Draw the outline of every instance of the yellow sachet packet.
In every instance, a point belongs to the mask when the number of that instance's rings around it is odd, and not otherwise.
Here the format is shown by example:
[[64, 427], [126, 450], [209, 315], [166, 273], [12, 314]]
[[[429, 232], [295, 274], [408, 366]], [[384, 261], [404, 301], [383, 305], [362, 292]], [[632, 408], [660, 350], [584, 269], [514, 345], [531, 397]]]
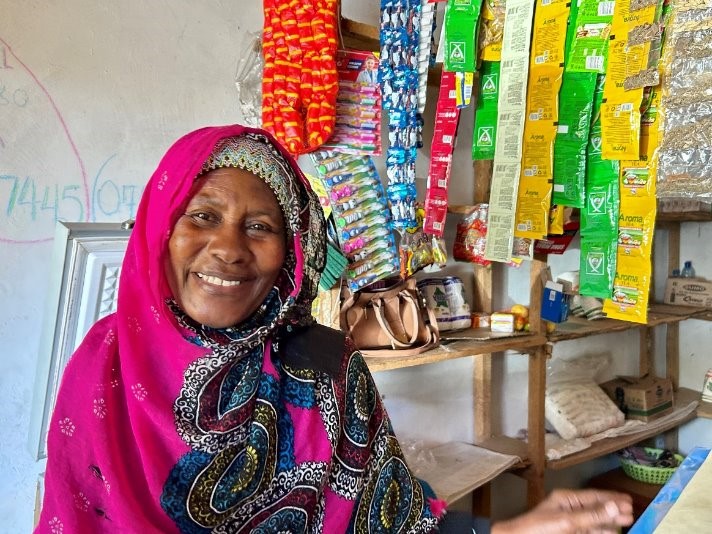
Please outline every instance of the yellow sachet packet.
[[609, 53], [604, 91], [604, 99], [620, 103], [632, 101], [640, 102], [642, 92], [637, 96], [633, 96], [630, 91], [626, 91], [624, 86], [626, 79], [636, 76], [648, 67], [651, 45], [651, 41], [630, 43], [629, 37], [636, 28], [645, 25], [651, 25], [655, 22], [657, 10], [657, 3], [632, 11], [630, 9], [631, 0], [617, 0], [612, 23], [612, 36], [609, 46]]
[[534, 20], [531, 55], [531, 67], [542, 66], [552, 66], [559, 67], [564, 64], [565, 41], [570, 10], [570, 0], [537, 0]]
[[531, 123], [527, 122], [523, 139], [522, 168], [521, 174], [522, 178], [527, 177], [535, 177], [550, 181], [553, 179], [553, 156], [554, 142], [556, 135], [556, 127], [552, 121], [540, 121], [535, 123]]
[[550, 181], [535, 177], [522, 177], [520, 181], [515, 223], [515, 237], [535, 239], [544, 239], [548, 233], [549, 213], [552, 191], [552, 185]]
[[639, 107], [640, 99], [622, 103], [604, 102], [601, 107], [602, 151], [602, 158], [613, 160], [635, 160], [639, 158], [640, 138], [640, 125], [641, 115]]
[[647, 309], [649, 297], [649, 291], [651, 276], [651, 265], [649, 259], [628, 257], [618, 254], [616, 273], [613, 286], [612, 298], [604, 300], [603, 311], [610, 318], [644, 324], [647, 322]]
[[644, 258], [649, 264], [652, 257], [652, 248], [656, 211], [656, 198], [647, 196], [638, 198], [625, 197], [621, 199], [618, 234], [618, 257], [622, 256], [638, 258]]
[[656, 187], [656, 165], [654, 161], [622, 161], [620, 164], [620, 189], [621, 199], [655, 198]]
[[497, 62], [501, 61], [502, 42], [504, 23], [504, 0], [487, 0], [482, 4], [480, 36], [480, 59], [484, 61]]
[[625, 40], [612, 40], [609, 45], [609, 53], [603, 99], [618, 102], [631, 101], [638, 102], [642, 100], [643, 88], [628, 90], [624, 89], [626, 79], [641, 72], [646, 66], [650, 49], [650, 43], [633, 46], [629, 46]]
[[526, 119], [528, 122], [545, 121], [558, 122], [558, 97], [561, 86], [563, 69], [551, 66], [533, 68], [529, 71], [527, 97], [527, 115]]

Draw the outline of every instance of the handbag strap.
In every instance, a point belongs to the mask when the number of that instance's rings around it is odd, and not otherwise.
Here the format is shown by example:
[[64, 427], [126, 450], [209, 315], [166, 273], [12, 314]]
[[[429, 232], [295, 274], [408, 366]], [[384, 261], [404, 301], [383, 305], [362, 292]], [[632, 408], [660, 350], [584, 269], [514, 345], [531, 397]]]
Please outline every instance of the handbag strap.
[[375, 316], [379, 324], [390, 340], [392, 346], [406, 348], [412, 346], [417, 340], [419, 332], [419, 311], [418, 306], [411, 294], [407, 292], [400, 292], [398, 298], [403, 298], [410, 307], [413, 308], [412, 313], [411, 336], [409, 340], [404, 343], [398, 340], [392, 330], [385, 318], [382, 299], [379, 298], [372, 301]]

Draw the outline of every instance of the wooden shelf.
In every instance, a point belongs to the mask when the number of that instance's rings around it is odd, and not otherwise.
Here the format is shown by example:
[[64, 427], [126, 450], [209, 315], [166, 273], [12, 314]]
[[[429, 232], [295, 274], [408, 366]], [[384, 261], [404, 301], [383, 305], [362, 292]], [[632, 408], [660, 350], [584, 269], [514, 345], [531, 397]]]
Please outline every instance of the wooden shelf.
[[512, 466], [512, 470], [524, 468], [531, 465], [531, 461], [528, 457], [528, 443], [522, 440], [506, 436], [495, 436], [477, 444], [477, 446], [499, 453], [517, 456], [522, 459], [520, 463]]
[[466, 214], [472, 210], [473, 206], [471, 205], [452, 205], [448, 206], [448, 213], [455, 214]]
[[345, 18], [342, 18], [340, 22], [341, 26], [341, 36], [345, 47], [348, 48], [378, 52], [380, 49], [380, 31], [378, 27]]
[[712, 321], [712, 310], [705, 309], [695, 314], [694, 318], [699, 320]]
[[[369, 369], [374, 372], [435, 363], [465, 357], [483, 354], [497, 353], [509, 350], [524, 352], [544, 345], [547, 339], [543, 336], [531, 335], [521, 335], [514, 337], [498, 337], [485, 329], [469, 329], [447, 334], [451, 337], [457, 337], [457, 340], [450, 340], [443, 334], [440, 346], [423, 353], [412, 356], [364, 356]], [[471, 339], [459, 339], [468, 337]]]
[[653, 304], [649, 310], [647, 324], [642, 324], [610, 319], [589, 320], [578, 317], [570, 317], [566, 322], [558, 324], [555, 331], [549, 335], [549, 341], [553, 343], [592, 336], [624, 331], [636, 328], [657, 326], [664, 324], [677, 323], [704, 313], [704, 310], [697, 308], [659, 304]]
[[[604, 439], [594, 442], [591, 447], [577, 453], [566, 456], [560, 459], [547, 461], [547, 468], [556, 470], [571, 467], [614, 452], [670, 430], [676, 428], [689, 421], [695, 419], [696, 415], [694, 411], [683, 419], [660, 427], [656, 427], [652, 430], [644, 428], [634, 434]], [[699, 399], [699, 392], [681, 388], [675, 392], [675, 409], [680, 409]]]
[[703, 418], [712, 419], [712, 402], [705, 402], [701, 401], [698, 407], [697, 412], [697, 417]]
[[519, 467], [522, 463], [517, 461], [516, 454], [500, 454], [496, 451], [468, 443], [458, 442], [452, 442], [439, 445], [429, 449], [433, 462], [417, 470], [417, 476], [427, 481], [437, 496], [450, 504], [458, 500], [487, 483], [502, 473]]
[[656, 217], [656, 223], [677, 222], [708, 222], [712, 221], [712, 212], [708, 211], [696, 212], [683, 212], [675, 213], [669, 212], [667, 213], [658, 211]]

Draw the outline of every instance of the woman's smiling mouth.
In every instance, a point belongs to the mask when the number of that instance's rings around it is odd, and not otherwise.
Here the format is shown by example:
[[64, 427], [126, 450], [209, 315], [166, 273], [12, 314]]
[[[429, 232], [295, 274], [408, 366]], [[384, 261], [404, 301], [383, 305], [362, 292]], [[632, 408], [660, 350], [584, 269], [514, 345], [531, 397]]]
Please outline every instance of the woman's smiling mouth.
[[232, 287], [240, 285], [242, 281], [234, 280], [225, 280], [215, 276], [207, 275], [198, 271], [196, 274], [200, 279], [209, 284], [218, 286], [227, 287]]

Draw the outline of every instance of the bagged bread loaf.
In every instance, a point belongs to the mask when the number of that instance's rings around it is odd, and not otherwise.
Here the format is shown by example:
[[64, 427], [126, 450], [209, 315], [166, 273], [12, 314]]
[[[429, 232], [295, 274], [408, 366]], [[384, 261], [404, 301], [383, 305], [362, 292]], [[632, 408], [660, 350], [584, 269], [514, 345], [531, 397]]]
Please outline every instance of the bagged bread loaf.
[[624, 424], [624, 415], [598, 385], [593, 381], [563, 381], [547, 386], [545, 397], [545, 417], [563, 439], [571, 439], [590, 436]]

